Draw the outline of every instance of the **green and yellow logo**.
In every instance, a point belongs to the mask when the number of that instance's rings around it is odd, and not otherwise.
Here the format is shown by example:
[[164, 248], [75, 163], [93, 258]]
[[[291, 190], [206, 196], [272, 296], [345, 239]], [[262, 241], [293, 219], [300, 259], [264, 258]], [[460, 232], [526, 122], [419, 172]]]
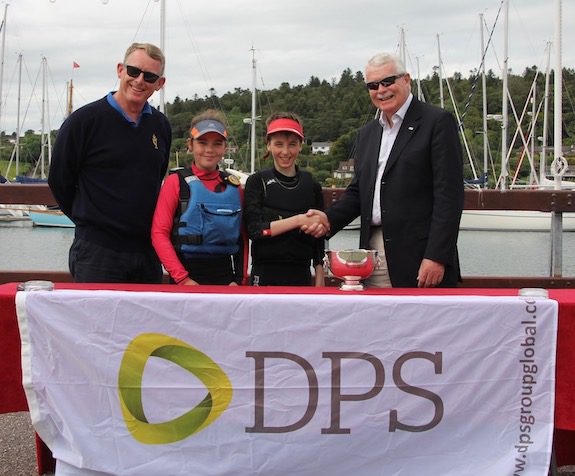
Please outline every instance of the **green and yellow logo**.
[[[179, 441], [207, 427], [225, 411], [232, 399], [232, 386], [226, 374], [210, 357], [185, 342], [170, 336], [152, 333], [138, 335], [132, 340], [126, 349], [120, 366], [118, 382], [120, 401], [124, 419], [129, 431], [137, 441], [147, 444], [165, 444]], [[142, 402], [142, 379], [145, 367], [149, 357], [158, 357], [179, 365], [193, 374], [205, 385], [208, 393], [202, 401], [188, 412], [172, 420], [160, 423], [149, 423], [145, 415]]]

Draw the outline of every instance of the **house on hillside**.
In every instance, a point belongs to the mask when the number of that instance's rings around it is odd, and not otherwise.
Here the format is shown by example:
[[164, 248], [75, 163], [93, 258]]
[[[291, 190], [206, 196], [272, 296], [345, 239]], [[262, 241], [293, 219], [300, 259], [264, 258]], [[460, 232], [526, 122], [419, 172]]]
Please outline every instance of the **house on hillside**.
[[333, 178], [338, 179], [349, 179], [353, 177], [354, 171], [354, 159], [350, 159], [348, 160], [340, 162], [338, 168], [333, 173]]
[[331, 142], [312, 142], [311, 146], [313, 155], [328, 155], [330, 151], [332, 144]]

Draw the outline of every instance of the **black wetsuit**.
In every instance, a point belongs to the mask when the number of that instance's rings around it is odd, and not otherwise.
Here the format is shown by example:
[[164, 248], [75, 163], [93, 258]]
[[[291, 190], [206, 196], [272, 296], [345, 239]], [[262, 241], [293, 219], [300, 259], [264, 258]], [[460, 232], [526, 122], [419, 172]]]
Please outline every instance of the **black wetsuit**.
[[309, 208], [323, 209], [323, 199], [321, 186], [308, 172], [297, 169], [295, 177], [286, 177], [273, 168], [257, 172], [249, 177], [245, 187], [244, 208], [244, 218], [249, 237], [252, 241], [251, 251], [252, 255], [252, 264], [250, 280], [252, 285], [307, 286], [312, 285], [310, 264], [317, 265], [323, 263], [324, 249], [324, 240], [312, 238], [299, 230], [294, 230], [272, 237], [270, 231], [270, 222], [307, 212]]

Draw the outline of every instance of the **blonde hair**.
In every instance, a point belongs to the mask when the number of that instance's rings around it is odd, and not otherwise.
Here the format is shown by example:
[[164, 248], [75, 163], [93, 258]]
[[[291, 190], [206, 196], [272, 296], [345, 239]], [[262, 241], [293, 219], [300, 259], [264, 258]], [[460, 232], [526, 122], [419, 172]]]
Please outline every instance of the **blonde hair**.
[[161, 49], [153, 44], [147, 43], [134, 43], [128, 47], [124, 56], [124, 64], [127, 64], [128, 58], [134, 51], [138, 50], [142, 50], [149, 56], [153, 59], [160, 62], [161, 66], [160, 75], [163, 76], [165, 68], [165, 57]]
[[190, 126], [190, 130], [198, 123], [204, 120], [214, 120], [220, 122], [227, 130], [227, 127], [224, 114], [221, 111], [213, 109], [208, 109], [196, 115], [192, 118]]

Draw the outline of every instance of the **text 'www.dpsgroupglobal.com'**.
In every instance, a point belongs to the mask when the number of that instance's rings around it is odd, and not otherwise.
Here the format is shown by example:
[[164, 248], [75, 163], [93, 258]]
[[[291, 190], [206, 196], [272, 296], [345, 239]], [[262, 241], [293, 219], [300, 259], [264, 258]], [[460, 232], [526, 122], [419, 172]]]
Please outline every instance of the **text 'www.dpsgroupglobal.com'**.
[[529, 455], [529, 449], [534, 443], [532, 435], [536, 423], [536, 419], [532, 408], [534, 402], [532, 397], [536, 390], [538, 368], [535, 362], [536, 352], [537, 317], [537, 306], [536, 301], [526, 301], [525, 313], [522, 317], [521, 325], [524, 331], [523, 336], [520, 342], [521, 388], [520, 410], [518, 430], [518, 442], [515, 446], [517, 453], [515, 460], [515, 475], [517, 475], [525, 470]]

